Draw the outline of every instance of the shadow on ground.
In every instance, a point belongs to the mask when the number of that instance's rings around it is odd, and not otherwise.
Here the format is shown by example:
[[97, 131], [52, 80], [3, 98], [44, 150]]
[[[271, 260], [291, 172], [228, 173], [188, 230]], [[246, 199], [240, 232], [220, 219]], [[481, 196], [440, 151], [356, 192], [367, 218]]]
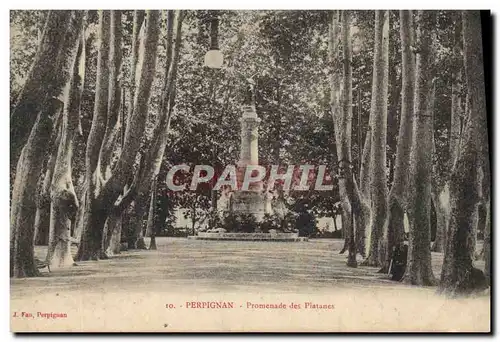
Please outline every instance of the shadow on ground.
[[[309, 293], [334, 287], [347, 288], [367, 287], [408, 288], [409, 286], [391, 281], [372, 267], [346, 268], [346, 256], [338, 254], [343, 242], [339, 240], [312, 240], [308, 242], [287, 243], [282, 242], [224, 241], [205, 241], [176, 238], [157, 238], [157, 251], [142, 250], [126, 251], [107, 260], [79, 262], [77, 266], [66, 269], [53, 270], [50, 274], [46, 269], [42, 270], [44, 277], [11, 280], [11, 298], [39, 294], [56, 293], [77, 290], [91, 293], [113, 291], [141, 292], [146, 291], [166, 292], [173, 291], [188, 292], [192, 291], [201, 292], [227, 291], [234, 292], [254, 292], [264, 289], [269, 292]], [[433, 253], [432, 258], [435, 277], [439, 278], [443, 257], [441, 253]], [[36, 246], [36, 256], [41, 259], [45, 258], [46, 247]], [[477, 266], [482, 267], [481, 261]]]

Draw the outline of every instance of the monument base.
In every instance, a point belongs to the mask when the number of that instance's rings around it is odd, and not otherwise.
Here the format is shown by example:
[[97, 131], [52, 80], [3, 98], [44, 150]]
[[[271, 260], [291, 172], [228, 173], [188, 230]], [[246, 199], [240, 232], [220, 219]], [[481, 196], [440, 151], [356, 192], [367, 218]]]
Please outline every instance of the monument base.
[[230, 209], [233, 213], [238, 214], [250, 214], [254, 216], [258, 222], [262, 221], [263, 217], [266, 212], [266, 199], [264, 194], [260, 192], [250, 191], [237, 191], [232, 193], [232, 196], [230, 201], [231, 205]]
[[213, 233], [201, 232], [194, 236], [188, 236], [188, 239], [203, 240], [221, 240], [244, 241], [268, 241], [291, 242], [297, 242], [308, 241], [308, 237], [299, 237], [297, 233]]

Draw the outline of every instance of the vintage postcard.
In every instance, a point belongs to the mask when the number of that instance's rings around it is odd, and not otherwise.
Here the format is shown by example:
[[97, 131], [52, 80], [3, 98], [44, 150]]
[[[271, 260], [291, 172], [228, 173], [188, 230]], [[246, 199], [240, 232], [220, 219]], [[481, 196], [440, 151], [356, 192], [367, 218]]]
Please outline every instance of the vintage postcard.
[[491, 122], [491, 16], [489, 11], [427, 10], [10, 10], [10, 327], [13, 332], [491, 332], [491, 176], [488, 128]]

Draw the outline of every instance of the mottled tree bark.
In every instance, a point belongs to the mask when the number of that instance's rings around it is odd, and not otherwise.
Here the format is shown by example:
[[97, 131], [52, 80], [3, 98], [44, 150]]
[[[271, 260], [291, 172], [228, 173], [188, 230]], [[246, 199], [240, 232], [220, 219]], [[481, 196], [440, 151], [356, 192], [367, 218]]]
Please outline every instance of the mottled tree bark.
[[366, 246], [370, 244], [370, 230], [369, 222], [371, 218], [370, 197], [369, 185], [370, 183], [370, 166], [371, 144], [371, 119], [370, 117], [368, 130], [366, 134], [365, 141], [363, 145], [363, 149], [361, 159], [359, 189], [360, 198], [363, 204], [362, 206], [363, 210], [363, 216], [366, 223], [358, 226], [356, 230], [356, 240], [357, 252], [364, 257], [366, 256]]
[[404, 281], [414, 285], [435, 285], [435, 279], [432, 271], [430, 246], [431, 242], [430, 220], [431, 206], [432, 147], [433, 135], [433, 120], [432, 111], [433, 83], [432, 60], [433, 56], [432, 41], [432, 32], [435, 28], [436, 20], [436, 11], [419, 11], [417, 17], [416, 47], [417, 45], [416, 70], [415, 105], [411, 152], [410, 159], [410, 185], [411, 193], [407, 212], [410, 226], [408, 258]]
[[[366, 224], [365, 217], [366, 204], [362, 203], [357, 183], [354, 178], [351, 151], [352, 104], [352, 44], [350, 36], [350, 30], [351, 12], [342, 10], [341, 15], [338, 11], [331, 17], [330, 24], [329, 43], [330, 63], [333, 69], [330, 81], [331, 89], [331, 106], [332, 116], [335, 127], [335, 134], [339, 172], [339, 187], [342, 211], [342, 227], [345, 234], [345, 247], [348, 251], [347, 263], [348, 267], [357, 267], [356, 252], [355, 225], [359, 229]], [[343, 58], [343, 64], [340, 59], [338, 51], [339, 44], [342, 44]], [[342, 72], [338, 69], [342, 65]]]
[[66, 39], [71, 39], [75, 41], [73, 50], [70, 57], [72, 69], [72, 74], [64, 92], [64, 98], [65, 100], [63, 114], [61, 136], [54, 169], [54, 174], [52, 178], [51, 197], [49, 241], [49, 246], [47, 256], [47, 261], [52, 268], [66, 267], [74, 264], [71, 252], [71, 222], [75, 220], [78, 206], [78, 201], [73, 184], [72, 176], [71, 159], [73, 152], [73, 144], [75, 135], [78, 129], [78, 122], [80, 102], [80, 93], [79, 89], [80, 77], [78, 73], [78, 43], [82, 30], [83, 11], [75, 11], [76, 17], [73, 25], [74, 27]]
[[45, 174], [41, 186], [40, 190], [37, 194], [36, 202], [37, 208], [35, 218], [35, 224], [34, 233], [35, 245], [48, 245], [49, 237], [50, 215], [50, 190], [56, 161], [57, 153], [61, 136], [61, 127], [62, 115], [60, 111], [56, 117], [51, 140], [51, 150], [49, 158], [47, 162]]
[[481, 37], [481, 21], [479, 11], [462, 11], [464, 54], [463, 52], [469, 107], [467, 124], [459, 157], [452, 171], [450, 187], [451, 209], [450, 223], [444, 261], [441, 276], [440, 291], [451, 294], [464, 294], [487, 287], [487, 282], [482, 271], [473, 267], [472, 253], [473, 247], [471, 234], [474, 228], [474, 211], [480, 199], [480, 190], [487, 191], [487, 198], [489, 198], [489, 186], [484, 189], [477, 187], [478, 169], [482, 167], [486, 179], [490, 179], [489, 170], [487, 142], [485, 90]]
[[[125, 210], [120, 207], [116, 208], [116, 206], [110, 213], [106, 222], [105, 228], [103, 236], [103, 251], [109, 256], [120, 254], [121, 250], [122, 225], [123, 221], [123, 217]], [[124, 188], [124, 193], [128, 193], [127, 192], [129, 188], [127, 184]]]
[[350, 11], [341, 11], [341, 33], [343, 57], [342, 115], [341, 119], [336, 122], [342, 123], [341, 130], [339, 133], [339, 141], [341, 145], [338, 155], [339, 161], [339, 168], [341, 168], [343, 173], [343, 178], [339, 178], [339, 184], [340, 190], [343, 200], [343, 207], [345, 211], [347, 222], [346, 232], [348, 243], [348, 251], [347, 266], [352, 267], [357, 267], [355, 238], [354, 231], [355, 227], [352, 219], [354, 216], [353, 210], [354, 210], [353, 172], [351, 150], [352, 103], [352, 43], [350, 35]]
[[144, 10], [135, 10], [134, 13], [133, 29], [132, 38], [132, 44], [130, 69], [129, 89], [130, 89], [127, 118], [131, 116], [133, 111], [134, 105], [134, 100], [136, 89], [136, 81], [137, 83], [136, 75], [137, 65], [139, 57], [140, 38], [139, 34], [145, 18], [145, 14]]
[[[105, 179], [99, 174], [98, 161], [101, 156], [100, 151], [104, 135], [103, 127], [98, 126], [105, 126], [107, 110], [107, 103], [106, 98], [109, 79], [102, 67], [104, 63], [101, 52], [98, 64], [98, 82], [103, 82], [97, 86], [96, 96], [96, 108], [87, 147], [87, 170], [88, 188], [86, 202], [87, 208], [83, 222], [82, 238], [77, 255], [77, 260], [99, 259], [102, 255], [101, 251], [104, 226], [108, 215], [114, 210], [114, 203], [123, 191], [124, 186], [133, 174], [133, 166], [140, 147], [143, 132], [145, 127], [152, 84], [155, 73], [159, 35], [159, 11], [147, 11], [145, 34], [141, 40], [140, 55], [137, 74], [136, 89], [132, 114], [128, 118], [123, 147], [117, 162], [113, 169], [109, 178]], [[109, 14], [100, 14], [101, 31], [107, 39], [102, 39], [101, 51], [109, 43], [109, 28]]]
[[[107, 115], [106, 128], [100, 152], [100, 156], [98, 166], [98, 174], [103, 177], [102, 184], [106, 180], [110, 178], [112, 171], [112, 156], [119, 138], [120, 126], [125, 124], [120, 118], [120, 108], [122, 95], [121, 92], [121, 86], [118, 77], [119, 76], [122, 62], [122, 38], [121, 11], [111, 11], [110, 22], [110, 32], [109, 63], [109, 81], [107, 103]], [[109, 244], [112, 233], [119, 221], [114, 217], [104, 229], [101, 258], [107, 258], [106, 250], [108, 249]], [[110, 212], [109, 217], [117, 215]]]
[[[86, 184], [84, 203], [85, 207], [82, 211], [83, 215], [81, 222], [81, 237], [76, 260], [83, 261], [91, 259], [97, 260], [99, 258], [100, 244], [101, 240], [98, 231], [100, 222], [105, 220], [105, 217], [98, 218], [91, 214], [99, 209], [99, 205], [95, 200], [95, 194], [101, 186], [101, 177], [97, 168], [99, 160], [99, 153], [106, 129], [106, 125], [109, 79], [109, 69], [108, 62], [110, 38], [110, 11], [105, 11], [101, 10], [99, 13], [99, 40], [96, 83], [96, 87], [93, 118], [91, 129], [87, 140], [85, 186]], [[105, 215], [105, 210], [99, 214]]]
[[161, 164], [168, 141], [168, 134], [170, 127], [171, 118], [175, 104], [175, 88], [180, 52], [182, 35], [182, 27], [184, 16], [183, 11], [177, 11], [176, 18], [175, 41], [175, 46], [173, 43], [174, 25], [174, 11], [168, 11], [167, 16], [167, 63], [164, 72], [164, 81], [161, 98], [160, 109], [161, 117], [154, 129], [152, 141], [144, 156], [144, 167], [138, 169], [138, 178], [135, 189], [131, 189], [135, 192], [135, 204], [130, 221], [135, 228], [135, 233], [136, 237], [135, 248], [142, 249], [146, 249], [146, 245], [144, 241], [143, 219], [148, 207], [148, 199], [152, 190], [151, 187], [152, 181], [158, 176]]
[[444, 252], [446, 244], [446, 233], [448, 230], [450, 215], [450, 199], [449, 186], [447, 182], [439, 193], [433, 193], [433, 200], [435, 204], [436, 211], [437, 225], [436, 237], [431, 250], [434, 252]]
[[108, 232], [111, 231], [111, 234], [109, 238], [108, 247], [106, 250], [107, 255], [115, 255], [120, 254], [121, 250], [121, 245], [122, 223], [122, 214], [116, 215], [111, 214], [108, 218], [108, 223], [107, 221], [108, 228]]
[[148, 216], [146, 231], [146, 235], [151, 237], [149, 249], [152, 250], [157, 250], [156, 242], [156, 238], [155, 215], [155, 210], [157, 198], [157, 189], [156, 184], [157, 180], [154, 178], [151, 187], [151, 197], [149, 209]]
[[[140, 34], [145, 18], [145, 12], [142, 10], [135, 10], [134, 13], [132, 39], [132, 46], [130, 58], [130, 75], [128, 87], [129, 91], [127, 114], [123, 113], [119, 119], [120, 123], [121, 146], [123, 150], [126, 127], [128, 126], [128, 118], [131, 117], [133, 112], [137, 78], [136, 79], [137, 69], [137, 65], [139, 57], [140, 38]], [[125, 205], [116, 206], [110, 213], [103, 235], [103, 250], [108, 255], [120, 254], [120, 247], [123, 219]], [[110, 152], [112, 145], [108, 143], [108, 147], [104, 149], [104, 155], [110, 156]], [[126, 184], [124, 188], [122, 198], [128, 192], [129, 188]], [[122, 106], [125, 106], [124, 94], [122, 94]], [[112, 143], [114, 139], [106, 139]], [[116, 132], [114, 130], [110, 132]]]
[[121, 87], [118, 78], [120, 72], [122, 61], [122, 38], [121, 11], [111, 11], [110, 22], [110, 30], [109, 63], [108, 67], [109, 73], [109, 80], [107, 102], [107, 116], [106, 129], [100, 152], [99, 165], [100, 175], [107, 179], [111, 176], [111, 160], [118, 136], [120, 122], [119, 118], [121, 99]]
[[36, 207], [35, 199], [33, 195], [36, 191], [37, 180], [43, 165], [43, 156], [45, 147], [48, 142], [52, 128], [52, 121], [50, 116], [60, 108], [61, 104], [59, 100], [52, 99], [39, 114], [26, 144], [21, 153], [18, 163], [12, 194], [11, 215], [10, 214], [11, 224], [10, 255], [11, 255], [10, 270], [10, 275], [14, 277], [29, 277], [38, 276], [39, 274], [34, 261], [34, 222]]
[[75, 11], [75, 16], [72, 24], [72, 28], [67, 35], [67, 39], [72, 41], [73, 49], [68, 57], [71, 70], [71, 75], [64, 91], [65, 102], [63, 112], [61, 136], [52, 179], [51, 194], [51, 208], [48, 251], [46, 260], [53, 268], [66, 267], [74, 264], [70, 250], [71, 244], [71, 224], [76, 218], [78, 203], [72, 179], [72, 169], [71, 162], [74, 139], [78, 129], [80, 100], [80, 78], [78, 64], [78, 45], [83, 29], [83, 11]]
[[10, 145], [11, 165], [16, 165], [21, 150], [27, 141], [29, 135], [38, 115], [46, 105], [43, 99], [50, 99], [59, 95], [66, 82], [59, 71], [61, 63], [64, 59], [67, 51], [64, 43], [65, 35], [69, 28], [71, 15], [71, 11], [53, 10], [48, 13], [40, 42], [30, 72], [17, 100], [16, 105], [10, 116]]
[[[47, 23], [39, 49], [38, 54], [52, 59], [57, 69], [50, 69], [54, 72], [48, 76], [45, 71], [41, 73], [49, 78], [43, 79], [38, 79], [38, 83], [31, 83], [41, 75], [36, 75], [38, 68], [50, 67], [36, 57], [31, 73], [16, 107], [13, 112], [11, 121], [22, 122], [22, 115], [27, 113], [33, 115], [33, 110], [37, 111], [36, 119], [26, 144], [23, 148], [17, 164], [16, 175], [13, 186], [11, 206], [11, 239], [10, 243], [11, 253], [10, 275], [16, 277], [36, 276], [39, 274], [34, 262], [34, 224], [36, 213], [36, 205], [35, 196], [38, 179], [42, 171], [44, 156], [44, 151], [49, 143], [53, 126], [53, 118], [55, 114], [61, 107], [61, 102], [58, 98], [72, 71], [72, 61], [70, 57], [76, 43], [71, 37], [76, 28], [75, 23], [80, 15], [77, 11], [66, 11], [58, 18], [65, 23], [63, 27], [59, 26], [53, 27], [56, 31], [64, 27], [62, 40], [58, 41], [59, 45], [56, 57], [54, 55], [54, 46], [46, 46], [56, 43], [46, 36], [54, 33], [46, 27], [52, 27]], [[32, 118], [23, 123], [28, 126]], [[42, 52], [53, 51], [45, 56]], [[36, 105], [29, 101], [36, 101]], [[45, 87], [40, 87], [41, 83]]]
[[[448, 163], [451, 171], [459, 155], [462, 135], [461, 129], [463, 117], [461, 106], [462, 71], [463, 65], [462, 61], [461, 36], [461, 25], [459, 24], [460, 18], [455, 26], [454, 38], [455, 42], [453, 50], [453, 61], [454, 65], [452, 71], [451, 102], [451, 118], [449, 142], [450, 159]], [[439, 185], [433, 184], [433, 196], [436, 197], [436, 212], [438, 221], [436, 238], [431, 251], [438, 252], [444, 252], [446, 244], [446, 240], [450, 216], [450, 207], [449, 176], [444, 185], [440, 188]], [[437, 174], [435, 177], [437, 181]]]
[[372, 94], [371, 111], [370, 115], [372, 124], [371, 131], [370, 178], [370, 187], [371, 209], [372, 217], [370, 221], [370, 241], [368, 255], [362, 265], [376, 266], [380, 266], [379, 244], [382, 237], [383, 229], [387, 212], [387, 197], [386, 160], [387, 114], [388, 84], [388, 66], [389, 32], [389, 11], [375, 11], [375, 42], [373, 72]]
[[401, 117], [398, 136], [394, 172], [394, 180], [389, 195], [387, 216], [384, 225], [384, 233], [383, 238], [385, 254], [385, 258], [381, 260], [383, 267], [382, 271], [387, 272], [392, 252], [394, 247], [403, 243], [404, 237], [404, 214], [407, 204], [408, 182], [408, 173], [410, 162], [410, 154], [412, 137], [414, 97], [415, 77], [415, 58], [411, 49], [414, 44], [413, 39], [413, 16], [412, 11], [408, 11], [400, 10], [400, 29], [402, 56], [402, 82], [401, 105]]
[[144, 225], [143, 218], [147, 210], [147, 193], [149, 192], [149, 188], [148, 191], [137, 195], [134, 201], [133, 206], [131, 206], [129, 213], [129, 223], [134, 230], [135, 239], [134, 246], [135, 249], [147, 249], [147, 247], [144, 238]]

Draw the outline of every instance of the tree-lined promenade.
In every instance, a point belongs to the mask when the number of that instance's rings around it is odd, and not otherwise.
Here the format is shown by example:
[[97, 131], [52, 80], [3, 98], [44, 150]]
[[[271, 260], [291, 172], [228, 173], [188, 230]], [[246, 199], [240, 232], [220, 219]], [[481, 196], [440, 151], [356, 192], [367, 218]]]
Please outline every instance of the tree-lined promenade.
[[[175, 229], [175, 217], [181, 210], [191, 221], [194, 234], [207, 221], [210, 229], [235, 226], [251, 230], [254, 223], [250, 217], [218, 216], [218, 203], [227, 189], [244, 192], [261, 183], [263, 191], [272, 190], [281, 213], [265, 219], [266, 229], [285, 230], [292, 226], [308, 226], [307, 234], [314, 238], [314, 217], [340, 218], [343, 242], [339, 252], [346, 253], [346, 270], [375, 268], [384, 274], [390, 271], [395, 251], [406, 251], [402, 281], [407, 284], [437, 287], [447, 294], [468, 294], [489, 287], [491, 247], [490, 174], [483, 53], [482, 32], [489, 15], [475, 11], [230, 11], [139, 10], [59, 11], [11, 11], [11, 203], [10, 276], [16, 278], [41, 276], [39, 266], [67, 269], [94, 260], [114, 258], [124, 249], [156, 250], [156, 236]], [[240, 138], [240, 121], [249, 105], [259, 117], [258, 135], [249, 130], [248, 141]], [[237, 170], [239, 145], [259, 146], [258, 163]], [[440, 269], [433, 268], [434, 251], [445, 259]], [[46, 255], [35, 257], [35, 247], [47, 245]], [[485, 242], [477, 249], [478, 240]]]
[[[156, 251], [130, 250], [107, 260], [80, 262], [78, 267], [55, 269], [49, 276], [11, 280], [11, 314], [46, 312], [64, 313], [69, 317], [54, 319], [35, 319], [11, 318], [11, 327], [33, 329], [34, 324], [43, 324], [46, 330], [68, 329], [68, 321], [74, 322], [73, 331], [81, 329], [96, 331], [128, 331], [141, 328], [150, 331], [165, 331], [164, 323], [169, 323], [167, 331], [178, 330], [190, 331], [207, 329], [220, 330], [236, 316], [242, 328], [262, 330], [266, 322], [276, 331], [278, 327], [300, 316], [321, 317], [320, 319], [298, 319], [293, 330], [352, 331], [487, 331], [490, 326], [490, 311], [489, 296], [484, 295], [454, 300], [438, 295], [433, 287], [412, 287], [385, 279], [372, 267], [345, 268], [345, 256], [330, 251], [338, 251], [342, 246], [343, 240], [315, 239], [303, 243], [210, 241], [158, 237]], [[234, 308], [186, 308], [186, 302], [211, 302], [234, 302]], [[437, 273], [442, 268], [443, 257], [442, 253], [432, 252], [433, 271]], [[314, 304], [335, 305], [333, 309], [304, 308], [307, 301]], [[247, 307], [247, 303], [266, 306], [284, 304], [281, 309]], [[36, 246], [35, 255], [42, 259], [46, 253], [46, 246]], [[292, 303], [300, 308], [289, 307]]]

